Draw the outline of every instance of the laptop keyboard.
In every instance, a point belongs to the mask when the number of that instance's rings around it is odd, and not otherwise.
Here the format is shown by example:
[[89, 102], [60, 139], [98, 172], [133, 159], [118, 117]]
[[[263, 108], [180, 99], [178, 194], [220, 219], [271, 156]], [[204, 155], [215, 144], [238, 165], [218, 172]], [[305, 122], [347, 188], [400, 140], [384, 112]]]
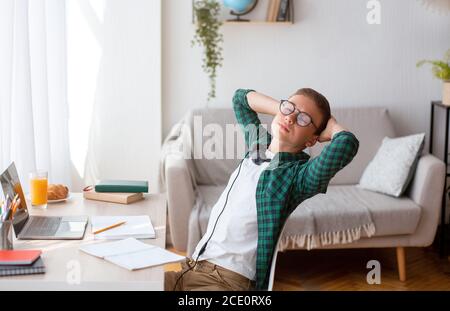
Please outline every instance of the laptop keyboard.
[[58, 229], [62, 219], [62, 217], [49, 217], [33, 216], [29, 219], [30, 223], [24, 233], [25, 236], [54, 236]]

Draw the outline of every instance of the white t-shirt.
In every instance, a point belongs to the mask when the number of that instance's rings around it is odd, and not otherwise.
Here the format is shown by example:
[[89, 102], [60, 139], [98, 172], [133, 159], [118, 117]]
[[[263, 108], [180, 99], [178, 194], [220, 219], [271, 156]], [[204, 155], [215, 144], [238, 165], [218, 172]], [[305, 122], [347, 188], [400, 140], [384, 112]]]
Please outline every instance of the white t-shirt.
[[[242, 163], [241, 170], [228, 196], [228, 202], [223, 212], [218, 221], [213, 234], [204, 252], [198, 260], [205, 260], [240, 274], [251, 280], [255, 280], [256, 268], [256, 256], [258, 235], [256, 201], [256, 188], [261, 173], [266, 169], [270, 162], [264, 162], [257, 166], [250, 158], [245, 158]], [[232, 174], [225, 189], [212, 209], [208, 224], [207, 231], [198, 244], [192, 257], [195, 261], [201, 248], [210, 236], [217, 219], [223, 208], [228, 191], [235, 178], [239, 168], [239, 166]], [[266, 157], [272, 159], [274, 154], [266, 149]]]

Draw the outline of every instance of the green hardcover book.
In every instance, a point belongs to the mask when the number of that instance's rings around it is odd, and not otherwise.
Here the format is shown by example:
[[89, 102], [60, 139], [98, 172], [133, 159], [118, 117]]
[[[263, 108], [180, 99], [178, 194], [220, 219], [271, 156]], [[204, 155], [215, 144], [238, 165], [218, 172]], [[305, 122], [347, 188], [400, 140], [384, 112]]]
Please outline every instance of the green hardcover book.
[[132, 193], [148, 193], [148, 181], [142, 181], [120, 180], [101, 180], [95, 187], [95, 192], [109, 192]]

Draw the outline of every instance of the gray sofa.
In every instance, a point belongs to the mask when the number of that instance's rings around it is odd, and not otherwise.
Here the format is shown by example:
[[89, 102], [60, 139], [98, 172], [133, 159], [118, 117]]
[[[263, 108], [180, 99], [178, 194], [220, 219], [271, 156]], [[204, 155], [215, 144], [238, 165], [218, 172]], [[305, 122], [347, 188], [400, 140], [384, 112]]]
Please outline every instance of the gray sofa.
[[[295, 239], [298, 229], [305, 220], [300, 210], [303, 204], [326, 204], [323, 196], [340, 204], [363, 204], [369, 210], [377, 231], [372, 237], [362, 234], [360, 239], [351, 243], [325, 246], [320, 248], [396, 248], [400, 280], [406, 280], [405, 263], [405, 247], [427, 247], [433, 242], [439, 220], [445, 170], [444, 163], [432, 155], [422, 155], [419, 161], [412, 181], [404, 196], [396, 198], [362, 189], [356, 186], [365, 168], [375, 154], [384, 136], [395, 137], [394, 127], [386, 108], [373, 108], [347, 108], [333, 109], [333, 113], [339, 122], [345, 125], [356, 135], [360, 142], [359, 152], [350, 164], [336, 175], [332, 180], [326, 194], [319, 195], [302, 203], [290, 216], [284, 228], [280, 250], [301, 249]], [[176, 250], [185, 251], [190, 255], [201, 237], [205, 233], [210, 211], [223, 189], [231, 173], [239, 163], [239, 159], [213, 158], [190, 159], [186, 154], [192, 155], [195, 148], [205, 148], [205, 141], [213, 139], [217, 126], [224, 128], [236, 122], [232, 109], [200, 109], [189, 112], [180, 124], [173, 129], [163, 145], [164, 157], [161, 168], [161, 177], [168, 196], [168, 219], [170, 231], [170, 238]], [[238, 148], [245, 143], [237, 126], [235, 132], [223, 130], [226, 135], [236, 135], [238, 141], [232, 146]], [[318, 144], [306, 151], [313, 157], [320, 153], [324, 145]], [[204, 130], [202, 140], [193, 138], [203, 134], [193, 132], [194, 127]], [[260, 116], [263, 123], [270, 125], [271, 118], [267, 116]], [[220, 150], [225, 155], [226, 151]]]

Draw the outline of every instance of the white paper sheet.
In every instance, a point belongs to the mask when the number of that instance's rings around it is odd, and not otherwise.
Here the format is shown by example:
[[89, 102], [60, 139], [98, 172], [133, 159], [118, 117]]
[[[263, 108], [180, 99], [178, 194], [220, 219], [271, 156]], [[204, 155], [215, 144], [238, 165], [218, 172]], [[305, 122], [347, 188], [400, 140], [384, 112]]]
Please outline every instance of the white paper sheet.
[[156, 246], [146, 244], [133, 238], [123, 240], [105, 243], [93, 244], [80, 247], [80, 250], [94, 256], [102, 258], [110, 262], [129, 270], [136, 270], [168, 263], [175, 262], [184, 261], [185, 257], [176, 254]]
[[141, 216], [95, 216], [91, 217], [92, 232], [93, 232], [98, 230], [126, 220], [126, 223], [120, 226], [108, 230], [95, 235], [95, 239], [125, 239], [131, 237], [144, 239], [147, 238], [154, 238], [156, 237], [154, 229], [149, 216], [147, 215], [143, 215]]
[[106, 243], [98, 243], [81, 246], [79, 249], [89, 254], [97, 257], [104, 258], [110, 256], [132, 253], [145, 250], [154, 246], [152, 246], [141, 242], [133, 238], [130, 238], [122, 240]]

